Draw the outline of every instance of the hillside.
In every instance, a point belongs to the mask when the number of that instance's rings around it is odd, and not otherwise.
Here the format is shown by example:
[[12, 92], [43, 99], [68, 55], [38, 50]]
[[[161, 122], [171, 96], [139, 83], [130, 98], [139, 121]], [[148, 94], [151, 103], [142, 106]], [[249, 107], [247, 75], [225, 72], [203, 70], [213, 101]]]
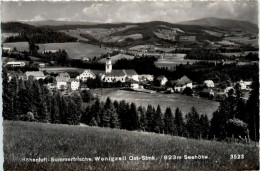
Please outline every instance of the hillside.
[[50, 28], [42, 28], [18, 22], [8, 22], [6, 23], [1, 23], [1, 28], [3, 33], [19, 33], [19, 35], [16, 35], [8, 37], [3, 41], [8, 42], [18, 42], [31, 41], [37, 43], [55, 43], [70, 42], [74, 42], [78, 40], [75, 38], [60, 32], [55, 31]]
[[[180, 169], [185, 170], [189, 169], [196, 170], [225, 170], [229, 169], [238, 170], [258, 170], [258, 148], [251, 146], [247, 146], [240, 144], [231, 144], [209, 141], [196, 140], [159, 134], [136, 132], [131, 132], [123, 130], [98, 128], [97, 127], [79, 126], [58, 125], [39, 123], [33, 123], [17, 121], [4, 121], [3, 125], [4, 129], [4, 156], [5, 160], [4, 167], [7, 170], [36, 170], [40, 169], [49, 170], [119, 170], [129, 170], [134, 168], [136, 170], [161, 170], [165, 169], [172, 170]], [[50, 161], [41, 163], [23, 162], [20, 159], [27, 158], [40, 158], [51, 160], [52, 156], [56, 160], [59, 158], [86, 157], [89, 161], [65, 162], [52, 162]], [[118, 161], [97, 161], [96, 157], [121, 157], [125, 156], [126, 160]], [[207, 156], [209, 159], [185, 159], [185, 155], [189, 156], [200, 155]], [[243, 154], [245, 159], [235, 160], [230, 159], [230, 154]], [[144, 160], [151, 156], [153, 160]], [[136, 160], [130, 160], [133, 155]], [[174, 156], [180, 159], [173, 159]]]
[[192, 25], [205, 26], [222, 28], [227, 29], [231, 31], [244, 31], [254, 33], [258, 33], [258, 27], [257, 25], [247, 21], [239, 21], [228, 19], [221, 19], [213, 17], [208, 17], [210, 18], [205, 18], [194, 20], [187, 21], [176, 23], [179, 24], [188, 25]]

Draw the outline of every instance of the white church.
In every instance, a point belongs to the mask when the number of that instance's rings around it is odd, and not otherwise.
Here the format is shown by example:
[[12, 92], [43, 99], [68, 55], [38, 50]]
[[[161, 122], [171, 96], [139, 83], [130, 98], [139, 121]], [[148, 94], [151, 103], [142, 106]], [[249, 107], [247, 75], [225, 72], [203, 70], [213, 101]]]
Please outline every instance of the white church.
[[112, 62], [110, 57], [109, 56], [106, 60], [105, 67], [105, 72], [103, 71], [99, 71], [88, 69], [84, 70], [79, 76], [79, 79], [85, 81], [89, 78], [96, 78], [97, 75], [100, 75], [103, 82], [118, 82], [116, 81], [124, 82], [132, 80], [139, 82], [138, 75], [133, 69], [121, 69], [113, 70], [112, 67]]

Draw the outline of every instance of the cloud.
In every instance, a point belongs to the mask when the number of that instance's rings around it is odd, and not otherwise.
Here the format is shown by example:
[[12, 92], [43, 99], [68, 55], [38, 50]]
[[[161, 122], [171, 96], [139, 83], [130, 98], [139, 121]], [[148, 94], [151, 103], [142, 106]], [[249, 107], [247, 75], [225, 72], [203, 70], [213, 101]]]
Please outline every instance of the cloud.
[[137, 2], [129, 1], [124, 2], [120, 1], [106, 1], [98, 2], [100, 1], [70, 2], [57, 2], [53, 3], [49, 2], [29, 2], [25, 3], [21, 6], [18, 6], [16, 2], [3, 2], [1, 7], [2, 9], [2, 21], [11, 20], [26, 20], [37, 21], [49, 19], [58, 20], [77, 21], [100, 22], [143, 22], [159, 20], [167, 21], [173, 23], [201, 18], [210, 17], [227, 18], [231, 19], [251, 21], [252, 22], [257, 23], [258, 19], [258, 8], [257, 1], [231, 1], [215, 0], [213, 1], [141, 1]]
[[47, 19], [45, 18], [44, 17], [40, 15], [37, 15], [30, 20], [31, 21], [42, 21]]

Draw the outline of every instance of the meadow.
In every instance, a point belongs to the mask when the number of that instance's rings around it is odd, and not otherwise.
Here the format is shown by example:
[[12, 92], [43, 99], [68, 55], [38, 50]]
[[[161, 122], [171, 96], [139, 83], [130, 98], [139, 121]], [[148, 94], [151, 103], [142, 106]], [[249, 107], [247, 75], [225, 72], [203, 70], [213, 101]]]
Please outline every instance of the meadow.
[[140, 92], [111, 89], [111, 91], [107, 91], [104, 89], [95, 89], [97, 90], [92, 90], [100, 97], [101, 101], [105, 101], [108, 96], [112, 99], [110, 100], [118, 100], [116, 101], [124, 100], [127, 102], [133, 102], [138, 106], [142, 106], [147, 107], [148, 103], [155, 107], [159, 104], [163, 112], [167, 107], [171, 107], [172, 111], [174, 111], [177, 107], [182, 111], [183, 115], [183, 116], [189, 112], [192, 106], [193, 106], [197, 109], [198, 113], [207, 115], [209, 119], [213, 117], [212, 116], [213, 112], [217, 110], [219, 106], [219, 102], [203, 99], [195, 97], [187, 96], [175, 93], [173, 94], [154, 93], [152, 94]]
[[[134, 56], [123, 54], [119, 53], [121, 54], [114, 55], [116, 56], [111, 56], [111, 61], [113, 64], [117, 61], [121, 59], [134, 59]], [[104, 63], [106, 62], [106, 59], [104, 58], [102, 59], [100, 59], [99, 62]]]
[[[4, 133], [4, 169], [7, 170], [97, 170], [175, 170], [231, 170], [257, 170], [259, 166], [258, 163], [258, 147], [240, 144], [232, 144], [203, 140], [186, 139], [181, 137], [150, 133], [103, 128], [83, 126], [74, 126], [53, 124], [25, 122], [19, 121], [3, 121]], [[84, 157], [92, 159], [92, 161], [62, 162], [54, 162], [48, 161], [52, 158], [59, 158]], [[95, 157], [120, 157], [125, 155], [127, 160], [121, 161], [95, 161]], [[134, 161], [130, 160], [130, 156], [145, 156], [154, 157], [156, 160], [144, 160], [140, 159]], [[47, 162], [38, 163], [21, 161], [25, 158], [37, 159], [45, 157]], [[184, 159], [184, 155], [192, 156], [197, 155], [208, 156], [208, 159]], [[230, 159], [230, 154], [244, 154], [244, 159], [237, 160]], [[169, 155], [174, 156], [180, 156], [182, 159], [170, 159]]]
[[[102, 47], [101, 49], [99, 46], [92, 45], [90, 44], [75, 42], [71, 42], [73, 43], [52, 43], [42, 44], [38, 44], [39, 48], [39, 52], [41, 52], [45, 50], [62, 50], [64, 49], [68, 54], [71, 59], [80, 59], [83, 57], [92, 58], [96, 56], [97, 57], [98, 57], [102, 54], [104, 54], [110, 52], [110, 51]], [[28, 42], [16, 42], [14, 43], [3, 43], [4, 47], [9, 47], [13, 49], [15, 46], [18, 51], [22, 51], [24, 50], [28, 51]]]

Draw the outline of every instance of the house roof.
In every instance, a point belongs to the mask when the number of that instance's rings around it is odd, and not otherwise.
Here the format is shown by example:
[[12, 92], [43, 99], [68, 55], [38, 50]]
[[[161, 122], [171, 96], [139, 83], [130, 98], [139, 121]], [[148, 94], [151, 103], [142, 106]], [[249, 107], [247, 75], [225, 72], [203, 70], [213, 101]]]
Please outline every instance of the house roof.
[[70, 75], [69, 74], [65, 72], [66, 73], [58, 73], [60, 74], [56, 77], [56, 81], [59, 82], [68, 82], [70, 79]]
[[105, 76], [126, 76], [127, 75], [125, 71], [123, 70], [112, 70], [111, 73], [104, 73]]
[[29, 76], [40, 77], [44, 77], [45, 76], [43, 72], [41, 71], [28, 71], [25, 73], [27, 77]]
[[124, 69], [125, 73], [129, 76], [138, 75], [135, 70], [131, 69]]
[[184, 75], [183, 77], [177, 80], [176, 85], [177, 86], [182, 86], [193, 82], [188, 78], [188, 77]]
[[162, 80], [166, 78], [167, 79], [164, 75], [160, 75], [162, 76], [157, 77], [157, 80]]

